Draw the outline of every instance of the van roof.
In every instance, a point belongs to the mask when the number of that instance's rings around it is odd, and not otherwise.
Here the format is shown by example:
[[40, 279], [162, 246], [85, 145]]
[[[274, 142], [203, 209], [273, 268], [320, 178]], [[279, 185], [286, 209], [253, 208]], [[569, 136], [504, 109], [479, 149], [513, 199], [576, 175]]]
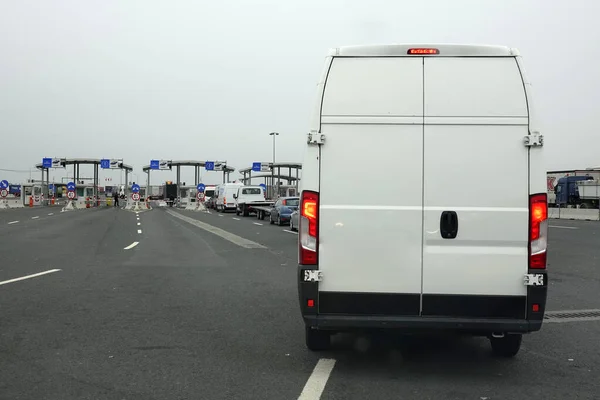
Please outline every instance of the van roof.
[[[504, 46], [488, 45], [462, 44], [381, 44], [379, 45], [367, 45], [345, 46], [330, 49], [329, 55], [336, 57], [387, 57], [410, 56], [408, 50], [414, 48], [433, 48], [439, 50], [439, 54], [435, 54], [436, 57], [512, 57], [520, 55], [517, 49]], [[422, 57], [422, 54], [417, 55]]]

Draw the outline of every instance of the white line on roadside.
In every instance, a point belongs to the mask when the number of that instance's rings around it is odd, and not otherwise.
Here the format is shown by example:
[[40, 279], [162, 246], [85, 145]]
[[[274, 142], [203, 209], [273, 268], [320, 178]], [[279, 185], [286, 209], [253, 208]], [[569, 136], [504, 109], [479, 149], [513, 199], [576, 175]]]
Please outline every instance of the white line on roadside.
[[336, 361], [335, 359], [320, 359], [314, 369], [298, 399], [301, 400], [316, 400], [320, 399]]
[[54, 269], [30, 275], [29, 275], [0, 282], [0, 285], [4, 285], [6, 284], [15, 282], [32, 278], [52, 273], [61, 271], [61, 269]]
[[222, 214], [218, 214], [219, 217], [223, 217], [223, 215]]
[[40, 216], [35, 216], [30, 219], [38, 219], [39, 217]]
[[283, 230], [283, 231], [288, 233], [295, 234], [297, 235], [298, 233], [294, 231], [288, 230]]
[[233, 217], [234, 220], [238, 220], [239, 222], [240, 218]]
[[142, 230], [138, 229], [137, 233], [140, 234], [142, 233]]
[[563, 226], [549, 225], [549, 227], [553, 228], [570, 229], [580, 229], [577, 227]]
[[262, 226], [263, 224], [256, 222], [254, 222], [255, 225]]
[[15, 224], [19, 222], [20, 221], [10, 221], [12, 222], [8, 222], [8, 224]]
[[48, 213], [48, 216], [50, 216], [54, 215], [54, 213]]
[[124, 250], [128, 250], [131, 249], [139, 244], [139, 242], [133, 242], [132, 244], [124, 248]]
[[245, 248], [262, 249], [266, 248], [266, 247], [256, 242], [247, 239], [217, 227], [192, 218], [183, 215], [177, 212], [167, 210], [166, 212], [172, 216], [187, 222], [199, 228], [212, 233], [241, 247]]

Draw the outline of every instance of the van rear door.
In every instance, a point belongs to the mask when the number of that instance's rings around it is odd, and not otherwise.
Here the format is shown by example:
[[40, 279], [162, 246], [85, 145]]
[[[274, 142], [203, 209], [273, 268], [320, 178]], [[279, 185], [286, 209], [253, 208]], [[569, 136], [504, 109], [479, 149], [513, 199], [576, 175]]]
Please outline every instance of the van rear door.
[[[528, 149], [522, 141], [528, 133], [528, 109], [523, 80], [515, 57], [424, 57], [424, 205], [423, 292], [422, 315], [432, 316], [508, 318], [525, 318], [527, 289], [522, 280], [528, 270], [529, 176]], [[444, 237], [444, 233], [455, 230], [456, 238]]]
[[[322, 103], [321, 132], [326, 138], [326, 143], [320, 147], [319, 232], [319, 268], [325, 278], [319, 283], [318, 311], [322, 314], [419, 315], [421, 288], [422, 217], [423, 111], [423, 58], [392, 57], [388, 58], [365, 57], [355, 58], [334, 57], [326, 81]], [[371, 195], [365, 197], [360, 189], [366, 182], [375, 189]], [[398, 177], [399, 184], [390, 186], [390, 180]]]

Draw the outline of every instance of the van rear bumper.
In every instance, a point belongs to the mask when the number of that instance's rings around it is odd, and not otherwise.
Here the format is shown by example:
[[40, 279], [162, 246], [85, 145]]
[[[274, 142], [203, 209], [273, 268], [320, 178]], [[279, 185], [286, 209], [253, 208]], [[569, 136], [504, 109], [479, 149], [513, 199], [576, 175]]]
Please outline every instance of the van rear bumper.
[[541, 330], [542, 320], [500, 319], [462, 318], [410, 316], [375, 316], [353, 315], [320, 315], [303, 315], [306, 326], [322, 330], [345, 331], [371, 329], [395, 329], [410, 332], [450, 331], [480, 334], [485, 334], [494, 332], [513, 333], [527, 333]]

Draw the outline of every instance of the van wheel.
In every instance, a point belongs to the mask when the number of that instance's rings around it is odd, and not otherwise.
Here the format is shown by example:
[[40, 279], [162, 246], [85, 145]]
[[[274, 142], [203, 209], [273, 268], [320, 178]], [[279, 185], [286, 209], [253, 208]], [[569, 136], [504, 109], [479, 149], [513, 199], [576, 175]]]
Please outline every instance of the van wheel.
[[305, 340], [307, 348], [312, 351], [318, 351], [329, 350], [331, 343], [331, 335], [329, 332], [312, 329], [306, 325], [305, 330]]
[[491, 337], [490, 341], [493, 353], [498, 356], [510, 358], [515, 356], [519, 351], [521, 346], [522, 340], [522, 334], [508, 334], [501, 338], [497, 338]]

